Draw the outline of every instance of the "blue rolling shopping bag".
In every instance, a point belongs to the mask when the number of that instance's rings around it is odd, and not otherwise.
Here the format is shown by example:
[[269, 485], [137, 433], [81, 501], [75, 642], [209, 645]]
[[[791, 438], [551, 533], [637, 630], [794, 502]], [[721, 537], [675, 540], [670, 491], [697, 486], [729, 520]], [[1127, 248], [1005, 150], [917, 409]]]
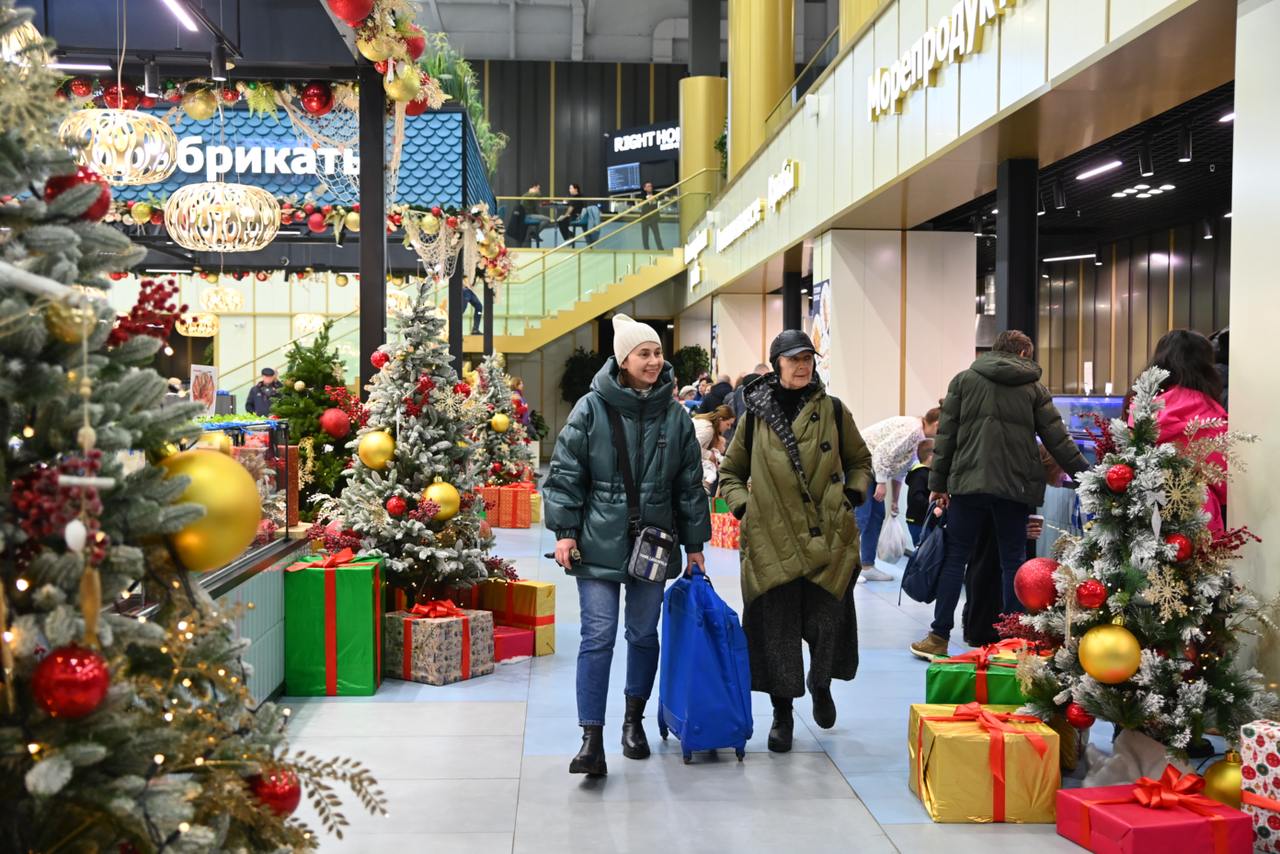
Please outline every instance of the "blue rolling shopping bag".
[[734, 748], [740, 762], [745, 754], [745, 746], [752, 733], [749, 663], [746, 638], [736, 613], [716, 593], [704, 573], [678, 579], [666, 592], [661, 651], [659, 711], [656, 719], [663, 739], [670, 730], [680, 740], [685, 763], [691, 762], [692, 751]]
[[901, 583], [899, 601], [903, 591], [913, 600], [927, 604], [935, 600], [942, 567], [946, 551], [946, 522], [945, 513], [940, 517], [934, 514], [934, 505], [930, 504], [921, 540], [904, 571]]

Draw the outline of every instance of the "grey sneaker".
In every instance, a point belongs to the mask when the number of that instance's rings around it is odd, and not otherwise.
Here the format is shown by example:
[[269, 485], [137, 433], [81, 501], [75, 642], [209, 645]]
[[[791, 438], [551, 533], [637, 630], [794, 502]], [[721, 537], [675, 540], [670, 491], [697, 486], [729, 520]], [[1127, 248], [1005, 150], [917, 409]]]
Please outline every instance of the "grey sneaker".
[[910, 645], [910, 650], [912, 654], [919, 658], [930, 661], [937, 656], [945, 656], [948, 652], [948, 640], [931, 632], [921, 640]]
[[895, 580], [895, 576], [876, 567], [872, 566], [863, 569], [860, 578], [869, 581], [874, 581], [879, 582]]

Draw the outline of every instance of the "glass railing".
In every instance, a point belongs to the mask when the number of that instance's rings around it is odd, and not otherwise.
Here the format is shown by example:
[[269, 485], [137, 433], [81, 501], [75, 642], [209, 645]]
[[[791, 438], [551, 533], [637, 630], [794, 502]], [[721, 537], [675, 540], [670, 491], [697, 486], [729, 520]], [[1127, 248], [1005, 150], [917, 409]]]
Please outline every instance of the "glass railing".
[[[508, 235], [507, 244], [509, 248], [555, 249], [566, 244], [602, 249], [639, 248], [661, 248], [680, 244], [678, 212], [665, 209], [655, 216], [653, 208], [672, 188], [666, 188], [648, 202], [639, 197], [498, 197], [498, 211], [504, 224], [508, 223], [510, 214], [518, 205], [526, 210], [526, 237], [519, 244]], [[591, 220], [608, 226], [595, 231], [584, 224], [586, 217], [573, 215], [571, 203], [595, 208], [598, 215]], [[626, 239], [635, 245], [620, 245], [618, 238], [601, 243], [626, 223], [638, 220], [643, 222], [642, 228], [628, 233]], [[582, 236], [589, 230], [594, 232], [587, 237]]]
[[795, 79], [773, 107], [765, 122], [765, 137], [769, 137], [783, 124], [793, 109], [822, 75], [839, 54], [841, 45], [840, 36], [840, 27], [837, 26], [809, 60]]

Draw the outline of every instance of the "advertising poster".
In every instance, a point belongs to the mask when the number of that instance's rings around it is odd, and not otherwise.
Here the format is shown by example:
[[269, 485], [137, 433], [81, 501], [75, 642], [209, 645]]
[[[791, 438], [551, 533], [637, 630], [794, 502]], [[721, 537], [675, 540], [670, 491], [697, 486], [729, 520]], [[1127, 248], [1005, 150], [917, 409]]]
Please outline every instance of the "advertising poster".
[[215, 410], [217, 387], [217, 369], [213, 366], [192, 364], [190, 375], [190, 399], [203, 405], [206, 414], [213, 415]]
[[809, 321], [809, 333], [816, 349], [816, 367], [818, 375], [823, 383], [829, 385], [830, 381], [829, 350], [830, 326], [830, 284], [827, 279], [813, 284]]

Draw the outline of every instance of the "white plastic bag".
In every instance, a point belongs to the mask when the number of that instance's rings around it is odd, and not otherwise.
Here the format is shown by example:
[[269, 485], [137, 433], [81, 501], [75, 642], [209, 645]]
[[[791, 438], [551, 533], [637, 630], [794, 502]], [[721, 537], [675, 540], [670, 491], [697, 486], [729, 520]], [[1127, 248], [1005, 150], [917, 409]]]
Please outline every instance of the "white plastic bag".
[[905, 554], [911, 543], [909, 532], [901, 515], [893, 516], [886, 513], [877, 543], [876, 560], [890, 564], [896, 564]]

